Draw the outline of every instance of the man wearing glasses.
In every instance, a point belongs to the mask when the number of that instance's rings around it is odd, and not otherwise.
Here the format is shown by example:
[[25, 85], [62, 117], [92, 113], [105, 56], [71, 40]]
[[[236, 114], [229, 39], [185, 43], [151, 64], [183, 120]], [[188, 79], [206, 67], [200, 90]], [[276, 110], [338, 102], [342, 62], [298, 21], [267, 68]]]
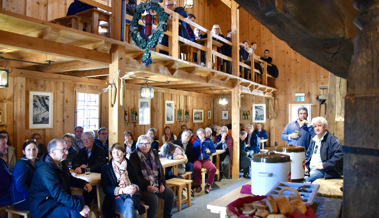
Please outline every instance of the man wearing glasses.
[[95, 140], [96, 145], [97, 145], [105, 151], [107, 155], [109, 155], [108, 140], [108, 132], [106, 128], [105, 127], [101, 127], [97, 132], [98, 136]]
[[342, 175], [343, 161], [343, 157], [342, 146], [340, 142], [337, 137], [327, 131], [328, 124], [326, 119], [322, 117], [317, 117], [312, 120], [313, 126], [316, 136], [313, 137], [310, 145], [307, 151], [305, 161], [305, 170], [306, 174], [308, 173], [310, 174], [304, 178], [308, 182], [312, 182], [319, 178], [323, 178], [327, 179], [332, 178], [338, 178]]
[[70, 188], [72, 186], [83, 189], [88, 192], [92, 191], [92, 186], [84, 180], [78, 179], [72, 176], [64, 160], [66, 160], [68, 153], [68, 148], [63, 142], [63, 140], [55, 138], [48, 143], [48, 153], [43, 155], [41, 159], [36, 164], [36, 171], [33, 178], [30, 190], [30, 196], [29, 196], [31, 203], [30, 209], [31, 213], [31, 217], [78, 217], [87, 216], [90, 210], [89, 207], [85, 205], [83, 197], [79, 196], [72, 196]]

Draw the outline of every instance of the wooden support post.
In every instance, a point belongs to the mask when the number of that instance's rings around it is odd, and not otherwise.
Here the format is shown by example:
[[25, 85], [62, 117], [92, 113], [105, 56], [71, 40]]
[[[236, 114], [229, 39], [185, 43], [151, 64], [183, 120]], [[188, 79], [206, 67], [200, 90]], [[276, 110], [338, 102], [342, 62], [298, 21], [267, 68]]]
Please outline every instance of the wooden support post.
[[122, 22], [121, 18], [122, 8], [122, 0], [112, 0], [112, 12], [110, 20], [110, 27], [111, 27], [110, 31], [110, 35], [112, 39], [121, 40], [121, 28]]
[[171, 56], [178, 59], [179, 57], [179, 14], [177, 13], [173, 13], [172, 24], [172, 30], [171, 45], [170, 50], [171, 48]]
[[240, 98], [240, 94], [239, 85], [237, 85], [232, 89], [231, 98], [231, 109], [232, 127], [233, 147], [232, 168], [232, 178], [235, 179], [239, 178], [239, 174], [240, 168], [239, 170], [240, 156], [239, 136], [240, 128]]
[[115, 99], [114, 105], [112, 107], [112, 101], [110, 98], [108, 103], [109, 107], [109, 124], [108, 128], [109, 138], [109, 146], [117, 142], [122, 143], [123, 139], [122, 129], [119, 129], [119, 121], [123, 120], [124, 111], [119, 105], [119, 97], [121, 81], [118, 77], [119, 75], [122, 76], [124, 75], [125, 67], [125, 46], [115, 45], [111, 47], [112, 62], [109, 68], [109, 82], [110, 84], [114, 83], [117, 89], [117, 95]]
[[267, 62], [263, 61], [264, 66], [263, 68], [262, 83], [263, 85], [267, 85], [268, 81], [267, 83], [267, 77], [268, 73], [267, 68]]
[[233, 57], [232, 66], [232, 75], [240, 77], [239, 76], [239, 48], [239, 40], [239, 12], [238, 5], [235, 1], [231, 1], [231, 20], [232, 40], [232, 59]]
[[212, 54], [212, 32], [210, 29], [207, 33], [208, 37], [207, 38], [206, 48], [207, 47], [206, 51], [205, 56], [206, 67], [210, 68], [211, 70], [213, 65]]

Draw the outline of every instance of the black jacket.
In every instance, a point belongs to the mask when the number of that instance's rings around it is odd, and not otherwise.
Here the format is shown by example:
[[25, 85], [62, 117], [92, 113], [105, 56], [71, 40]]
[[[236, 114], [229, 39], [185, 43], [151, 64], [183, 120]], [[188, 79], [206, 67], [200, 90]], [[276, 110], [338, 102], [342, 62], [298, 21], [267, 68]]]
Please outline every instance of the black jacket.
[[55, 208], [60, 205], [63, 205], [72, 209], [78, 212], [82, 210], [85, 205], [85, 202], [76, 197], [71, 195], [70, 187], [73, 186], [79, 188], [83, 188], [87, 182], [76, 178], [71, 175], [67, 166], [63, 160], [59, 167], [48, 154], [44, 154], [36, 164], [36, 171], [34, 175], [30, 189], [29, 196], [31, 212], [31, 217], [36, 218], [45, 217]]
[[[114, 217], [115, 205], [115, 198], [114, 191], [116, 187], [118, 187], [117, 179], [112, 166], [112, 159], [109, 163], [102, 167], [101, 171], [101, 175], [102, 187], [105, 194], [106, 195], [103, 204], [103, 213], [104, 217]], [[136, 169], [128, 159], [126, 159], [127, 163], [127, 168], [128, 176], [132, 184], [138, 185], [140, 188], [139, 181], [137, 175]], [[144, 206], [140, 205], [140, 193], [136, 192], [132, 197], [129, 195], [123, 194], [119, 196], [122, 198], [129, 198], [131, 197], [134, 203], [134, 207], [139, 211], [139, 214], [144, 214], [145, 210]]]
[[[73, 165], [73, 169], [75, 169], [83, 164], [87, 165], [90, 169], [91, 172], [95, 172], [100, 173], [101, 171], [101, 167], [108, 163], [108, 157], [105, 150], [102, 149], [94, 143], [92, 148], [92, 152], [90, 157], [88, 159], [88, 156], [86, 148], [84, 148], [80, 149], [78, 158], [74, 161]], [[85, 169], [82, 169], [83, 173]]]
[[247, 152], [245, 150], [245, 143], [244, 141], [240, 139], [239, 141], [240, 145], [240, 169], [242, 170], [250, 166], [250, 160], [247, 156]]
[[[193, 161], [193, 144], [189, 141], [185, 150], [185, 153], [187, 157], [188, 161], [188, 163], [192, 163]], [[181, 139], [178, 139], [172, 142], [177, 145], [178, 145], [184, 149], [184, 147]]]
[[[142, 166], [141, 168], [142, 162], [139, 157], [137, 152], [139, 149], [138, 147], [135, 152], [132, 153], [130, 157], [130, 161], [131, 161], [136, 170], [139, 181], [140, 189], [140, 191], [147, 191], [147, 188], [150, 184], [150, 182], [143, 177], [142, 170]], [[165, 187], [166, 185], [165, 177], [163, 172], [163, 168], [160, 162], [160, 160], [159, 162], [159, 166], [157, 166], [159, 171], [158, 178], [159, 184], [163, 184]], [[150, 149], [153, 151], [155, 158], [159, 160], [159, 157], [160, 158], [157, 151], [154, 149]]]
[[[259, 138], [256, 133], [251, 133], [250, 143], [250, 147], [246, 147], [245, 150], [245, 151], [254, 150], [254, 154], [258, 154], [260, 153], [260, 149]], [[246, 144], [247, 146], [248, 144], [248, 140], [249, 134], [248, 134], [245, 140]]]
[[[320, 154], [324, 170], [325, 170], [325, 179], [332, 178], [338, 178], [342, 175], [343, 167], [343, 155], [342, 146], [340, 142], [337, 137], [327, 131], [326, 134], [321, 142]], [[311, 143], [307, 151], [305, 159], [305, 165], [309, 170], [310, 162], [312, 157], [313, 151], [315, 145], [315, 141], [311, 140]]]

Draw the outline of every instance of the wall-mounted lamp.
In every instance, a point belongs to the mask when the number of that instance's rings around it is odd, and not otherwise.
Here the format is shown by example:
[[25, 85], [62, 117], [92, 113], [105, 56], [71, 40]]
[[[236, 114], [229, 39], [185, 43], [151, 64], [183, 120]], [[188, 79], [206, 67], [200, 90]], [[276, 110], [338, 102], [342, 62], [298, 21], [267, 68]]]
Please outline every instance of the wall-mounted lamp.
[[141, 87], [140, 90], [140, 97], [143, 98], [154, 98], [154, 88], [152, 87], [146, 86], [148, 87]]
[[185, 0], [184, 3], [184, 8], [193, 8], [194, 4], [194, 1], [192, 0]]
[[229, 98], [227, 97], [219, 97], [219, 104], [222, 105], [228, 105], [229, 101]]
[[0, 70], [0, 88], [7, 88], [9, 84], [9, 71], [4, 69], [2, 70]]

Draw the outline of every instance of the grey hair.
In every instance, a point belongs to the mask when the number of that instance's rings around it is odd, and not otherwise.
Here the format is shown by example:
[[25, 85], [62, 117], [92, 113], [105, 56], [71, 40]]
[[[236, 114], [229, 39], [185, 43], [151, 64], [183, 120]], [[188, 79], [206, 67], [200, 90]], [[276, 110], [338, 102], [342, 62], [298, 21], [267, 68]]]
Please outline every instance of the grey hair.
[[53, 138], [48, 144], [48, 153], [49, 153], [56, 148], [58, 142], [61, 142], [63, 145], [64, 141], [65, 140], [57, 138]]
[[220, 130], [225, 129], [226, 129], [226, 132], [228, 132], [228, 127], [224, 126], [223, 125], [220, 129]]
[[63, 138], [70, 138], [70, 140], [71, 140], [73, 145], [78, 148], [79, 146], [78, 147], [77, 143], [75, 139], [75, 136], [71, 133], [67, 133], [61, 138], [65, 139]]
[[250, 124], [249, 123], [246, 127], [246, 128], [251, 127], [253, 130], [254, 128], [254, 126]]
[[327, 120], [323, 117], [316, 117], [312, 119], [312, 124], [313, 126], [318, 123], [320, 122], [321, 123], [324, 125], [325, 125], [326, 128], [328, 128], [328, 124]]
[[205, 135], [205, 130], [202, 128], [200, 128], [196, 130], [196, 134], [197, 136], [198, 132], [203, 132]]
[[205, 133], [206, 131], [210, 131], [210, 133], [211, 135], [213, 131], [212, 130], [210, 127], [206, 127], [205, 129]]
[[190, 131], [186, 130], [184, 132], [183, 130], [181, 137], [182, 135], [181, 139], [182, 137], [183, 139], [183, 135], [188, 133], [189, 134], [191, 135]]
[[143, 140], [147, 140], [151, 145], [152, 142], [150, 136], [146, 135], [141, 135], [140, 137], [139, 135], [136, 145], [136, 147], [139, 147], [140, 141]]
[[93, 140], [95, 137], [95, 135], [93, 131], [87, 131], [83, 133], [81, 137], [83, 137], [85, 135], [90, 136]]

